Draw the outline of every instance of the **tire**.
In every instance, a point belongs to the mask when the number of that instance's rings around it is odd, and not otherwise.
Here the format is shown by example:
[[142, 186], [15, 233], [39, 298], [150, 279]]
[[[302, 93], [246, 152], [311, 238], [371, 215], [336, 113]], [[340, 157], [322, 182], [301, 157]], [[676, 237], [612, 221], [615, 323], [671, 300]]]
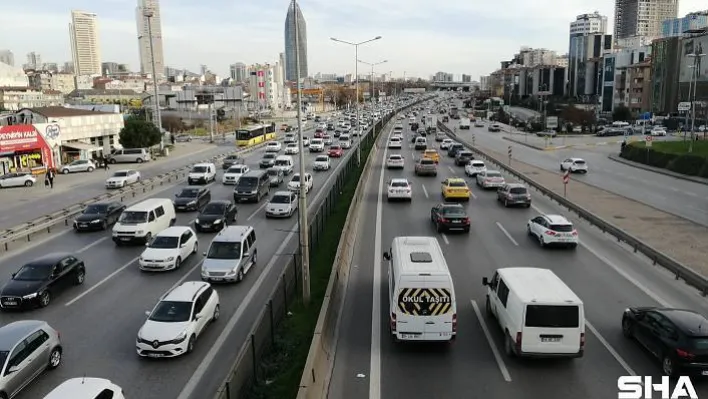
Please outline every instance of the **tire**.
[[444, 231], [444, 227], [439, 224], [440, 223], [435, 223], [436, 231], [439, 233], [443, 233]]
[[101, 225], [101, 229], [103, 230], [107, 230], [107, 226], [108, 227], [107, 221], [104, 220]]
[[69, 169], [62, 169], [62, 174], [68, 174], [70, 173]]
[[111, 164], [116, 164], [117, 161], [114, 159], [110, 159], [109, 162]]
[[242, 282], [244, 278], [244, 276], [243, 269], [240, 269], [237, 275], [237, 282]]
[[564, 169], [562, 165], [560, 167], [560, 171], [562, 171], [563, 173]]
[[26, 181], [24, 184], [25, 187], [32, 187], [34, 183], [31, 181]]
[[198, 251], [198, 242], [195, 242], [194, 246], [193, 247], [192, 254], [196, 254]]
[[506, 332], [505, 335], [504, 350], [506, 355], [511, 358], [515, 357], [516, 355], [513, 348], [513, 343], [510, 336]]
[[667, 376], [672, 377], [676, 376], [678, 374], [677, 369], [671, 357], [665, 354], [662, 358], [662, 364], [661, 366], [663, 374]]
[[93, 167], [89, 167], [88, 169], [87, 167], [87, 172], [91, 173], [92, 171], [93, 173], [94, 169]]
[[175, 261], [174, 269], [177, 270], [181, 267], [182, 260], [181, 257], [177, 257], [177, 259]]
[[40, 299], [39, 303], [41, 308], [47, 307], [51, 302], [51, 295], [49, 291], [45, 291], [40, 294]]
[[146, 244], [150, 242], [152, 238], [152, 234], [148, 232], [145, 237]]
[[577, 249], [577, 245], [579, 244], [576, 243], [572, 243], [574, 244], [570, 244], [569, 247], [571, 249]]
[[48, 368], [48, 369], [52, 370], [55, 369], [60, 366], [63, 358], [63, 353], [61, 348], [59, 347], [55, 347], [50, 353]]
[[221, 305], [217, 304], [214, 310], [211, 321], [214, 322], [215, 322], [219, 319], [220, 315], [220, 306]]
[[252, 264], [254, 267], [257, 263], [257, 251], [254, 251], [254, 254], [252, 260]]
[[509, 207], [508, 200], [505, 199], [503, 202], [504, 207], [508, 208]]
[[622, 332], [624, 337], [630, 339], [634, 338], [634, 327], [627, 317], [622, 320]]
[[540, 235], [537, 237], [539, 245], [541, 248], [545, 248], [546, 246], [546, 244], [543, 239], [541, 235]]
[[85, 270], [81, 269], [77, 271], [74, 278], [74, 285], [80, 285], [84, 283], [85, 281]]
[[491, 304], [489, 298], [489, 296], [486, 297], [485, 308], [486, 314], [491, 317], [493, 317], [494, 316], [492, 311], [491, 308]]
[[140, 164], [143, 163], [143, 159], [141, 158], [139, 158], [135, 161]]
[[196, 339], [195, 335], [191, 335], [193, 336], [190, 336], [186, 352], [189, 353], [193, 352], [195, 345]]

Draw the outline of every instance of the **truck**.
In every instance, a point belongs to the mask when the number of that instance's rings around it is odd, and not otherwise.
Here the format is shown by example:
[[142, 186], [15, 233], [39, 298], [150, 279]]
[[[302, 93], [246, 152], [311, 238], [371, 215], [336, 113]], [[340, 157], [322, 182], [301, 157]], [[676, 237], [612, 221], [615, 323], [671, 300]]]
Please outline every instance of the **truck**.
[[469, 118], [461, 118], [459, 122], [459, 129], [469, 130], [470, 128], [471, 122]]
[[451, 107], [449, 113], [450, 118], [454, 119], [458, 119], [460, 118], [459, 111], [457, 107]]

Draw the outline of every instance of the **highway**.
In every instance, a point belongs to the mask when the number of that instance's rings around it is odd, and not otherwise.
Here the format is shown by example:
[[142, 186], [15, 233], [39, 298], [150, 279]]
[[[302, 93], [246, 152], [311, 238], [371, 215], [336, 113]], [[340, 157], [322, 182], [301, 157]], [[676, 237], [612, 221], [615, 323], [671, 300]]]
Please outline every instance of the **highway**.
[[[405, 170], [387, 171], [383, 166], [389, 150], [379, 150], [366, 186], [357, 239], [357, 246], [345, 301], [329, 395], [331, 399], [429, 398], [442, 397], [451, 399], [482, 398], [606, 399], [617, 396], [617, 377], [624, 375], [660, 375], [660, 366], [633, 342], [628, 342], [621, 334], [620, 322], [623, 310], [629, 306], [666, 306], [687, 308], [708, 313], [705, 299], [661, 270], [586, 224], [577, 225], [581, 244], [575, 251], [542, 249], [526, 235], [525, 221], [540, 213], [565, 213], [545, 198], [534, 196], [531, 209], [505, 208], [497, 203], [495, 191], [483, 192], [467, 177], [473, 195], [466, 207], [472, 222], [471, 234], [437, 234], [429, 219], [430, 208], [440, 202], [440, 182], [447, 177], [464, 177], [464, 171], [442, 153], [437, 177], [416, 177], [413, 172], [413, 159], [420, 156], [409, 148], [401, 151], [407, 162]], [[587, 340], [585, 357], [573, 360], [513, 360], [504, 355], [501, 331], [495, 321], [484, 314], [485, 291], [481, 284], [482, 277], [491, 277], [496, 268], [526, 266], [550, 268], [584, 300], [587, 325]], [[394, 236], [436, 236], [444, 252], [455, 285], [458, 321], [457, 340], [449, 345], [394, 344], [390, 337], [387, 265], [381, 253], [388, 249]], [[394, 177], [404, 177], [413, 183], [412, 203], [387, 203], [385, 182]], [[708, 395], [708, 387], [697, 384], [698, 396]], [[385, 134], [378, 143], [385, 146]]]
[[[487, 127], [481, 128], [472, 126], [470, 130], [457, 130], [456, 134], [471, 143], [473, 135], [477, 146], [506, 154], [508, 147], [512, 147], [513, 158], [550, 171], [558, 172], [561, 161], [569, 157], [578, 157], [586, 160], [590, 171], [586, 175], [574, 174], [573, 179], [592, 185], [698, 223], [708, 226], [708, 207], [705, 202], [708, 197], [708, 185], [687, 181], [641, 169], [610, 160], [607, 156], [611, 153], [619, 153], [619, 145], [568, 148], [552, 151], [541, 151], [503, 139], [508, 134], [504, 132], [488, 132]], [[457, 121], [452, 120], [446, 125], [453, 129], [457, 125]], [[514, 135], [515, 140], [523, 140], [522, 136]], [[558, 145], [563, 139], [553, 139]]]
[[[180, 269], [172, 272], [149, 274], [140, 272], [136, 263], [142, 247], [116, 247], [110, 238], [110, 232], [65, 234], [48, 241], [40, 247], [30, 247], [24, 252], [6, 256], [0, 262], [3, 280], [24, 263], [51, 251], [75, 251], [87, 266], [86, 284], [71, 289], [55, 298], [49, 307], [24, 313], [0, 313], [0, 324], [28, 318], [45, 320], [61, 332], [65, 352], [62, 367], [40, 377], [21, 393], [20, 399], [40, 398], [65, 379], [85, 375], [107, 378], [124, 388], [126, 397], [141, 399], [177, 398], [194, 373], [198, 376], [191, 381], [192, 394], [184, 397], [200, 399], [216, 391], [230, 369], [241, 346], [281, 272], [285, 262], [281, 255], [294, 252], [297, 216], [281, 220], [265, 219], [264, 208], [266, 200], [256, 204], [238, 205], [238, 224], [254, 226], [258, 237], [259, 262], [241, 284], [216, 286], [221, 302], [221, 318], [198, 339], [195, 352], [185, 357], [166, 361], [148, 361], [140, 359], [135, 352], [135, 337], [145, 318], [144, 312], [151, 309], [162, 294], [181, 281], [200, 280], [201, 251], [207, 248], [214, 234], [199, 234], [200, 251], [184, 262]], [[313, 155], [307, 152], [307, 169], [314, 175], [314, 189], [308, 196], [309, 203], [316, 202], [334, 181], [333, 177], [346, 158], [334, 159], [330, 172], [312, 172]], [[220, 169], [215, 183], [210, 184], [213, 199], [232, 199], [233, 186], [222, 186]], [[252, 168], [258, 169], [258, 162], [263, 154], [263, 149], [247, 154], [244, 161]], [[172, 198], [183, 184], [152, 193], [151, 197]], [[188, 225], [196, 217], [196, 213], [178, 213], [178, 225]], [[213, 346], [217, 349], [214, 358], [204, 358]], [[279, 188], [285, 191], [289, 176]], [[345, 156], [351, 156], [352, 149], [346, 151]]]

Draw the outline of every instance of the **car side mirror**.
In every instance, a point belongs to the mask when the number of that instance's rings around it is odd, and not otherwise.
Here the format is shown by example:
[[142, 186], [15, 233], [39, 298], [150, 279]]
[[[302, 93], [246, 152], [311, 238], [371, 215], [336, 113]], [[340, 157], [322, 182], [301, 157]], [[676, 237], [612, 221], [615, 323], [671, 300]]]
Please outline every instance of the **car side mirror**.
[[16, 273], [12, 273], [11, 276], [13, 279], [16, 275]]
[[203, 252], [202, 254], [205, 258], [207, 256], [207, 252]]
[[178, 197], [179, 193], [175, 193], [174, 196], [177, 197]]
[[10, 374], [14, 373], [20, 370], [19, 366], [11, 366], [8, 370], [7, 372]]
[[388, 261], [392, 260], [391, 259], [391, 256], [389, 252], [384, 252], [383, 254], [383, 258]]
[[198, 314], [194, 316], [194, 320], [197, 321], [201, 319], [202, 317], [202, 315]]
[[487, 286], [489, 285], [489, 281], [487, 277], [483, 277], [482, 280], [482, 284], [483, 286]]
[[145, 315], [149, 317], [151, 315], [151, 311], [145, 311]]
[[143, 245], [145, 245], [145, 247], [149, 247], [150, 244], [151, 243], [147, 242]]
[[182, 245], [181, 243], [180, 248], [185, 248], [187, 244], [185, 243], [183, 244]]

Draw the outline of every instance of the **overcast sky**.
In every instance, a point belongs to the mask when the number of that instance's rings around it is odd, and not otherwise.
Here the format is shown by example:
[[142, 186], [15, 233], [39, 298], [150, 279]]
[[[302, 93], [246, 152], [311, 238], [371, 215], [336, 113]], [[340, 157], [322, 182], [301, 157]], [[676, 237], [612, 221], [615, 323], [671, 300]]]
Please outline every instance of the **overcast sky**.
[[[579, 14], [597, 11], [609, 17], [611, 30], [614, 0], [466, 0], [301, 0], [300, 5], [307, 23], [309, 72], [311, 76], [318, 72], [343, 74], [354, 71], [354, 48], [333, 42], [329, 38], [334, 37], [349, 41], [362, 41], [380, 35], [383, 39], [360, 47], [359, 58], [373, 63], [388, 59], [387, 64], [378, 67], [376, 71], [425, 78], [438, 71], [472, 75], [474, 80], [497, 69], [500, 61], [510, 58], [522, 45], [548, 48], [561, 53], [567, 53], [569, 24]], [[275, 62], [284, 46], [284, 22], [289, 2], [285, 0], [161, 0], [166, 65], [197, 71], [202, 63], [222, 76], [227, 75], [229, 65], [236, 62], [253, 63]], [[15, 53], [16, 64], [26, 63], [26, 53], [33, 51], [40, 53], [43, 61], [61, 63], [71, 60], [68, 26], [72, 9], [98, 13], [103, 62], [110, 61], [129, 64], [134, 70], [139, 68], [135, 12], [137, 0], [4, 0], [0, 17], [0, 49], [9, 49]], [[707, 0], [680, 0], [679, 16], [708, 7]]]

